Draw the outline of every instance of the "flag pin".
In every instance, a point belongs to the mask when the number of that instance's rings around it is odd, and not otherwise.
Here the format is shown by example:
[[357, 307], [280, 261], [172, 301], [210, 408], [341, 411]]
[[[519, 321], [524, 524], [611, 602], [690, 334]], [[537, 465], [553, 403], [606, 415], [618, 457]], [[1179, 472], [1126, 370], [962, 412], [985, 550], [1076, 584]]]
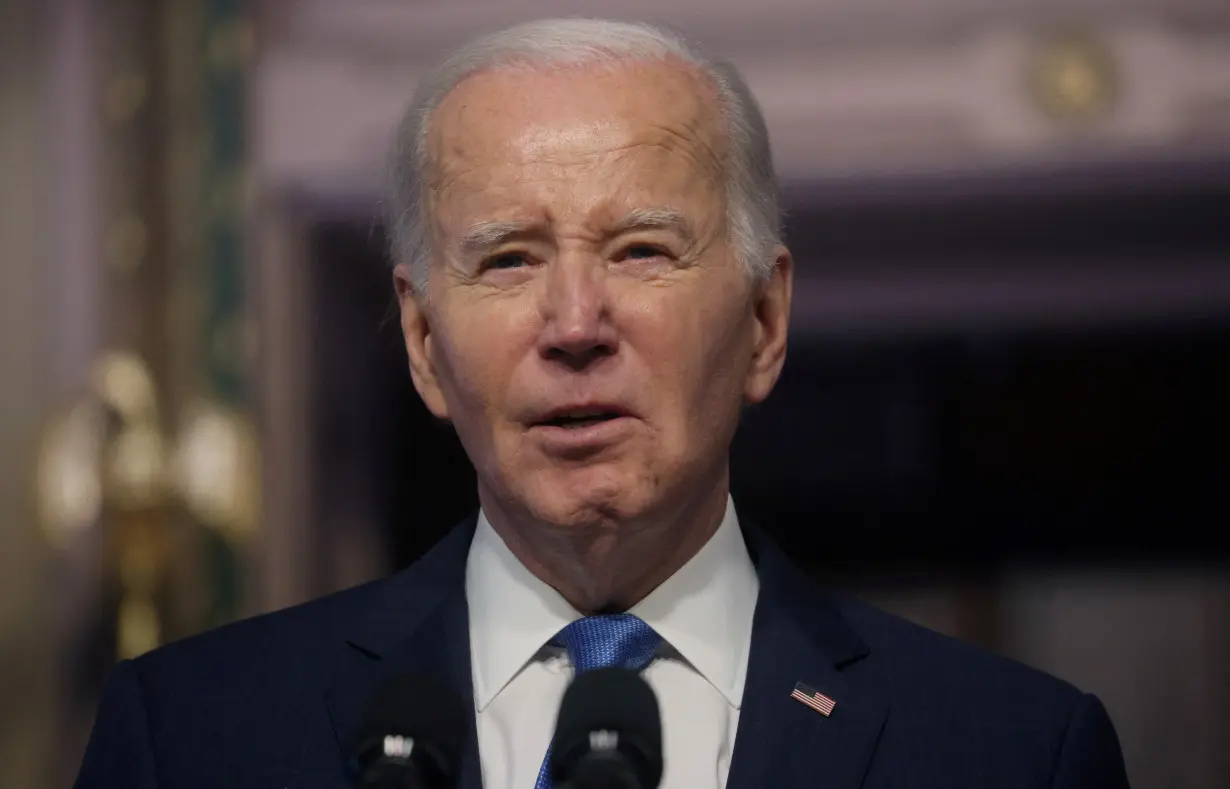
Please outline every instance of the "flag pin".
[[819, 692], [802, 682], [798, 682], [792, 692], [791, 697], [816, 710], [826, 717], [830, 716], [835, 707], [835, 701], [827, 696]]

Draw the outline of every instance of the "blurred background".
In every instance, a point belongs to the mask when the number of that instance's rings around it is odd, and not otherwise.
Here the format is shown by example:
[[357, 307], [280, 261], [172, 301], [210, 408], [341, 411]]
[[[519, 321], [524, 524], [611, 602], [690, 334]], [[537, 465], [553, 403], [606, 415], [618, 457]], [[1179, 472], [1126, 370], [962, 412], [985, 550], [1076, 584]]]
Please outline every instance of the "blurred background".
[[475, 504], [472, 472], [452, 433], [430, 420], [411, 388], [397, 331], [379, 213], [384, 150], [418, 72], [469, 34], [544, 15], [601, 15], [670, 23], [739, 65], [764, 106], [786, 195], [789, 239], [799, 266], [787, 373], [768, 404], [749, 413], [734, 450], [735, 500], [822, 580], [939, 630], [1007, 654], [1100, 694], [1116, 722], [1135, 787], [1230, 787], [1230, 473], [1230, 6], [1223, 0], [449, 0], [2, 0], [0, 10], [0, 768], [5, 788], [70, 786], [106, 672], [116, 660], [235, 618], [290, 605], [385, 573], [411, 562]]

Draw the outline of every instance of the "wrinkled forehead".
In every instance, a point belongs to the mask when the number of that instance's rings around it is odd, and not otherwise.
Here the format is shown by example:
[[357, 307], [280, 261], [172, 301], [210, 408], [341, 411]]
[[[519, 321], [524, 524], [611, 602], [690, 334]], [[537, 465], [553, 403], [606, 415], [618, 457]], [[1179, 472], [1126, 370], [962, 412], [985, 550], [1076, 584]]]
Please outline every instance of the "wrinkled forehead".
[[691, 66], [666, 60], [548, 68], [489, 70], [469, 77], [448, 94], [436, 110], [427, 140], [433, 191], [445, 190], [461, 181], [481, 188], [483, 178], [499, 169], [528, 165], [577, 165], [601, 155], [619, 156], [623, 151], [655, 151], [660, 162], [673, 165], [671, 169], [690, 168], [707, 177], [720, 176], [725, 161], [723, 128], [714, 89]]

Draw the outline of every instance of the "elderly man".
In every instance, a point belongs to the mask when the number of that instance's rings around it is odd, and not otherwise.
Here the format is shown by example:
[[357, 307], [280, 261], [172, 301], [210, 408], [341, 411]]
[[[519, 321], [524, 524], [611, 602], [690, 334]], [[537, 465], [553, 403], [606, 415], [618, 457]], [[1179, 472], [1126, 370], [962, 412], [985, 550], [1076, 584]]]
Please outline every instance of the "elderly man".
[[552, 20], [507, 29], [469, 44], [423, 80], [399, 134], [391, 208], [397, 293], [412, 380], [432, 413], [453, 423], [478, 474], [481, 510], [412, 568], [389, 579], [158, 650], [114, 671], [78, 787], [334, 787], [344, 781], [342, 744], [358, 722], [357, 702], [383, 679], [413, 666], [447, 678], [473, 708], [460, 778], [463, 786], [508, 789], [550, 786], [543, 767], [561, 695], [576, 671], [618, 663], [641, 671], [661, 702], [666, 787], [1124, 787], [1127, 781], [1113, 728], [1098, 700], [1044, 675], [817, 589], [754, 526], [740, 521], [728, 493], [728, 451], [743, 405], [767, 398], [784, 364], [793, 262], [780, 240], [777, 196], [764, 120], [739, 75], [657, 28], [604, 21]]

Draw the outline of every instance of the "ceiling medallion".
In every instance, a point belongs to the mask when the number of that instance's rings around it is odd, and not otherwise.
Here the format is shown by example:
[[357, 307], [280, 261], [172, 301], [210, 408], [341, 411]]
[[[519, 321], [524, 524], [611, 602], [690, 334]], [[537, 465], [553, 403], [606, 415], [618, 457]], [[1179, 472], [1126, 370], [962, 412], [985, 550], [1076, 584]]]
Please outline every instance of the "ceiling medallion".
[[1091, 33], [1066, 33], [1044, 37], [1029, 57], [1027, 78], [1030, 96], [1042, 112], [1054, 120], [1068, 123], [1087, 122], [1105, 118], [1114, 108], [1121, 90], [1119, 67], [1113, 51], [1102, 41]]

